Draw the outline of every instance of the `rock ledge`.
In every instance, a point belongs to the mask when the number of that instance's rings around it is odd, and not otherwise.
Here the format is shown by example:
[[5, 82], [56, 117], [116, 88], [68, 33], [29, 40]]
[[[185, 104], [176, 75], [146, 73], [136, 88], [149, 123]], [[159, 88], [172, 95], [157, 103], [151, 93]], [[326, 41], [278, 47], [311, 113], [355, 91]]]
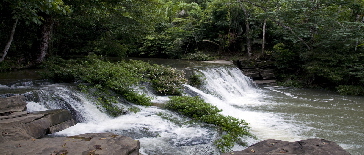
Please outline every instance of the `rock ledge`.
[[277, 140], [272, 139], [268, 139], [257, 143], [241, 151], [237, 151], [221, 154], [224, 155], [246, 155], [248, 154], [263, 155], [267, 154], [272, 155], [283, 155], [281, 154], [288, 155], [351, 155], [341, 147], [334, 142], [329, 141], [322, 139], [311, 139], [292, 142]]

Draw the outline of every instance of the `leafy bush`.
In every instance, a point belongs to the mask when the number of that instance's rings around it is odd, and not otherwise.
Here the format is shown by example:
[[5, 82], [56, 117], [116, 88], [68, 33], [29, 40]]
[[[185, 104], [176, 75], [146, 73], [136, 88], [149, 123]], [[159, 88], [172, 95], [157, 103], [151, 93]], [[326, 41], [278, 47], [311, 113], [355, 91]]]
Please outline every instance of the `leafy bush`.
[[90, 86], [92, 85], [79, 84], [78, 87], [82, 92], [86, 93], [89, 97], [94, 99], [97, 100], [96, 105], [100, 108], [107, 114], [110, 116], [115, 117], [119, 116], [126, 113], [127, 111], [123, 108], [121, 108], [115, 105], [116, 104], [120, 102], [113, 92], [107, 89], [102, 88], [102, 86], [100, 85], [96, 85]]
[[166, 108], [171, 110], [176, 111], [188, 117], [195, 118], [199, 118], [205, 115], [213, 115], [219, 113], [217, 112], [221, 112], [221, 110], [217, 108], [217, 107], [205, 102], [201, 99], [198, 97], [177, 96], [176, 96], [172, 96], [174, 97], [169, 97], [172, 99], [167, 103]]
[[51, 61], [45, 65], [46, 69], [44, 76], [54, 80], [57, 82], [79, 82], [88, 83], [94, 85], [99, 85], [107, 89], [109, 89], [119, 94], [130, 102], [141, 105], [151, 105], [150, 101], [151, 99], [145, 95], [137, 94], [139, 93], [133, 91], [133, 87], [138, 85], [142, 82], [151, 82], [153, 87], [158, 93], [168, 95], [176, 95], [181, 94], [182, 86], [186, 81], [184, 77], [184, 73], [175, 69], [158, 65], [152, 65], [145, 62], [132, 60], [113, 63], [101, 60], [101, 59], [95, 56], [89, 56], [84, 61], [66, 60], [60, 59], [56, 61]]
[[13, 61], [9, 60], [10, 61], [5, 60], [5, 61], [0, 62], [0, 72], [3, 72], [12, 70], [14, 67], [15, 66], [20, 66]]
[[148, 79], [151, 79], [152, 87], [159, 93], [165, 95], [181, 95], [182, 93], [183, 87], [182, 89], [182, 84], [186, 83], [187, 81], [184, 76], [184, 72], [174, 69], [175, 68], [166, 67], [159, 65], [153, 64], [155, 65], [151, 65], [147, 66], [146, 74]]
[[199, 87], [203, 84], [202, 75], [194, 74], [190, 76], [189, 79], [189, 85], [191, 85], [195, 87]]
[[342, 95], [364, 95], [364, 87], [362, 86], [346, 85], [338, 85], [340, 86], [336, 87], [337, 91]]
[[221, 152], [226, 152], [230, 151], [233, 146], [235, 142], [239, 142], [241, 137], [246, 136], [252, 136], [247, 129], [249, 129], [248, 124], [243, 120], [238, 119], [230, 116], [225, 116], [218, 113], [222, 111], [217, 107], [205, 102], [198, 97], [178, 96], [174, 96], [169, 98], [172, 99], [166, 104], [166, 108], [171, 110], [176, 111], [183, 115], [206, 123], [215, 125], [221, 130], [223, 134], [220, 139], [215, 140], [215, 144]]
[[190, 60], [203, 61], [207, 61], [212, 60], [215, 58], [213, 57], [208, 54], [206, 54], [202, 52], [197, 52], [195, 53], [190, 53], [185, 55], [182, 59]]

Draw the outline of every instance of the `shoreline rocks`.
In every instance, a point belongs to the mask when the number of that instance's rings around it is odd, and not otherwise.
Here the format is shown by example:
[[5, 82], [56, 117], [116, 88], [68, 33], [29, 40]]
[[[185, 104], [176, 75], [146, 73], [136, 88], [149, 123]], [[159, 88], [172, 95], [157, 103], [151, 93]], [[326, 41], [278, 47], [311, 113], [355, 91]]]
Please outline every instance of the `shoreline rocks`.
[[60, 131], [76, 124], [72, 117], [71, 113], [67, 110], [63, 109], [50, 110], [38, 112], [30, 113], [26, 112], [26, 104], [24, 96], [12, 96], [5, 98], [0, 98], [0, 143], [11, 141], [25, 140], [35, 138], [41, 138], [48, 134], [54, 133]]
[[24, 154], [57, 155], [67, 155], [65, 154], [74, 155], [135, 155], [139, 155], [140, 142], [129, 137], [117, 135], [110, 133], [89, 133], [75, 136], [65, 137], [44, 138], [40, 139], [33, 139], [22, 141], [11, 141], [0, 145], [0, 150], [1, 154]]
[[322, 139], [311, 139], [292, 142], [277, 140], [272, 139], [268, 139], [257, 143], [241, 151], [236, 151], [228, 153], [224, 153], [221, 155], [246, 155], [250, 154], [261, 155], [265, 154], [276, 155], [280, 154], [291, 155], [351, 155], [341, 147], [334, 142]]
[[76, 124], [76, 121], [72, 118], [72, 114], [68, 110], [62, 109], [49, 110], [29, 113], [26, 110], [25, 96], [10, 96], [12, 97], [0, 98], [0, 154], [26, 154], [57, 155], [75, 154], [88, 155], [139, 155], [140, 142], [129, 137], [117, 135], [110, 133], [92, 133], [66, 137], [45, 137], [48, 135], [60, 131]]
[[271, 61], [261, 61], [255, 60], [257, 61], [243, 60], [236, 60], [238, 61], [234, 61], [234, 63], [244, 74], [246, 76], [250, 78], [257, 84], [267, 84], [274, 85], [276, 82], [276, 75], [275, 77], [273, 62]]

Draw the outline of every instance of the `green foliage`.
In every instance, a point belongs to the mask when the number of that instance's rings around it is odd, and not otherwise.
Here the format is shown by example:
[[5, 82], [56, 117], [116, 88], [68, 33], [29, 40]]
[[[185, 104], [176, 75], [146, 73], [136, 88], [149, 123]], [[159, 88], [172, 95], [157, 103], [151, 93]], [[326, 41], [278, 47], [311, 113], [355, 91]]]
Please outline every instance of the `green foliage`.
[[364, 96], [364, 87], [362, 86], [346, 85], [338, 85], [340, 86], [336, 87], [337, 90], [340, 94], [345, 95], [359, 95]]
[[216, 140], [215, 143], [219, 149], [223, 152], [228, 152], [233, 147], [235, 143], [239, 142], [241, 137], [246, 136], [251, 136], [247, 129], [249, 128], [247, 123], [243, 120], [240, 120], [236, 118], [229, 116], [224, 116], [220, 114], [209, 114], [207, 115], [203, 115], [200, 119], [204, 122], [209, 124], [213, 124], [217, 126], [221, 129], [222, 132], [226, 132], [226, 134], [223, 134], [220, 139]]
[[14, 66], [18, 65], [13, 61], [2, 61], [4, 62], [0, 62], [0, 72], [2, 72], [11, 71], [14, 67]]
[[153, 57], [178, 58], [182, 55], [186, 53], [193, 53], [196, 46], [197, 42], [200, 38], [198, 33], [196, 30], [198, 26], [202, 13], [200, 6], [196, 3], [192, 2], [188, 3], [181, 1], [174, 2], [170, 1], [162, 2], [162, 6], [159, 10], [160, 14], [162, 20], [155, 27], [156, 31], [153, 33], [145, 37], [142, 43], [144, 45], [137, 52], [138, 55]]
[[297, 65], [301, 64], [296, 60], [298, 60], [298, 54], [291, 50], [287, 48], [285, 44], [281, 43], [277, 43], [279, 44], [274, 45], [273, 49], [274, 51], [272, 54], [273, 58], [274, 57], [277, 69], [281, 72], [285, 72], [292, 73], [295, 69], [296, 71]]
[[48, 69], [44, 74], [45, 77], [55, 80], [57, 82], [72, 82], [74, 81], [98, 85], [116, 92], [129, 101], [141, 105], [151, 105], [150, 98], [143, 94], [139, 94], [133, 90], [133, 87], [137, 86], [142, 82], [150, 82], [155, 91], [164, 95], [172, 95], [181, 94], [182, 86], [186, 81], [184, 77], [184, 73], [175, 69], [158, 65], [152, 65], [145, 62], [132, 60], [113, 63], [107, 61], [103, 61], [94, 56], [89, 56], [88, 58], [82, 61], [57, 59], [57, 61], [50, 61], [44, 66]]
[[115, 117], [116, 117], [126, 113], [126, 109], [125, 111], [124, 108], [121, 108], [116, 105], [119, 101], [120, 102], [113, 92], [107, 89], [101, 87], [103, 86], [99, 85], [95, 85], [91, 86], [92, 85], [79, 84], [78, 87], [80, 90], [92, 98], [96, 98], [97, 101], [96, 104], [101, 110], [106, 111], [104, 112], [110, 116]]
[[140, 94], [136, 92], [132, 91], [127, 91], [123, 93], [121, 93], [124, 98], [130, 102], [134, 103], [139, 105], [150, 106], [152, 105], [151, 100], [151, 98], [144, 94]]
[[169, 97], [172, 99], [167, 103], [166, 108], [172, 110], [177, 111], [182, 114], [188, 117], [194, 118], [198, 119], [205, 115], [213, 115], [219, 113], [217, 112], [221, 112], [221, 110], [217, 108], [217, 107], [205, 102], [201, 99], [198, 97], [177, 96], [176, 96], [172, 96], [174, 97]]
[[195, 53], [191, 53], [187, 54], [183, 57], [181, 58], [183, 59], [190, 60], [203, 61], [207, 61], [215, 59], [215, 58], [211, 56], [208, 54], [201, 52], [197, 52]]
[[142, 110], [137, 107], [131, 107], [127, 109], [129, 110], [127, 111], [130, 111], [136, 113], [141, 111]]
[[217, 108], [217, 107], [205, 102], [199, 97], [177, 96], [172, 96], [166, 105], [166, 108], [171, 110], [176, 111], [183, 115], [201, 121], [205, 123], [214, 125], [220, 129], [223, 134], [222, 134], [221, 138], [216, 140], [215, 143], [221, 152], [229, 152], [236, 142], [239, 142], [241, 137], [246, 136], [252, 136], [248, 131], [249, 128], [247, 123], [243, 120], [240, 120], [230, 116], [224, 116], [220, 114], [221, 110]]
[[[279, 80], [301, 80], [300, 84], [307, 86], [317, 85], [334, 88], [340, 85], [364, 85], [363, 53], [364, 27], [363, 19], [364, 9], [364, 2], [359, 0], [348, 1], [332, 0], [309, 1], [305, 0], [260, 1], [256, 0], [244, 1], [218, 0], [137, 0], [101, 1], [63, 0], [3, 0], [0, 4], [1, 21], [0, 28], [0, 42], [2, 46], [8, 41], [10, 32], [15, 19], [19, 20], [12, 45], [7, 56], [19, 64], [14, 66], [28, 66], [39, 46], [40, 24], [50, 22], [55, 24], [49, 45], [48, 56], [54, 55], [69, 58], [75, 55], [88, 55], [89, 51], [99, 55], [123, 57], [132, 56], [175, 58], [181, 58], [191, 60], [210, 60], [212, 57], [199, 51], [214, 52], [225, 55], [242, 55], [249, 50], [248, 45], [252, 45], [253, 54], [262, 47], [261, 41], [265, 39], [265, 50], [272, 51], [270, 60], [275, 60]], [[59, 67], [59, 71], [54, 71], [56, 78], [64, 81], [83, 80], [106, 82], [104, 77], [82, 77], [75, 77], [76, 70], [66, 71]], [[179, 91], [169, 91], [157, 82], [153, 81], [158, 92], [162, 94], [179, 94]], [[108, 82], [113, 87], [122, 81]], [[3, 68], [10, 66], [4, 63]], [[69, 65], [57, 63], [61, 66]], [[263, 26], [265, 31], [263, 39]]]
[[203, 78], [202, 80], [203, 76], [202, 75], [194, 74], [190, 76], [188, 80], [189, 81], [189, 85], [191, 85], [195, 87], [200, 87], [203, 83]]

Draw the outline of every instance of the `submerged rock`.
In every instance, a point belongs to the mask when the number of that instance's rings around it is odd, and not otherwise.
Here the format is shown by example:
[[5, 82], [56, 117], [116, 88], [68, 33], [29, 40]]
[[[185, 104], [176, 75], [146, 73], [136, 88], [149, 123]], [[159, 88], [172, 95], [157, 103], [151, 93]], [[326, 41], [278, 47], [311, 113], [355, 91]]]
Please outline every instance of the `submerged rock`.
[[237, 151], [221, 154], [224, 155], [239, 155], [254, 154], [258, 155], [269, 154], [273, 154], [306, 155], [351, 155], [341, 147], [334, 142], [329, 141], [322, 139], [312, 139], [304, 140], [293, 142], [284, 141], [271, 139], [269, 139], [257, 143], [241, 151]]

